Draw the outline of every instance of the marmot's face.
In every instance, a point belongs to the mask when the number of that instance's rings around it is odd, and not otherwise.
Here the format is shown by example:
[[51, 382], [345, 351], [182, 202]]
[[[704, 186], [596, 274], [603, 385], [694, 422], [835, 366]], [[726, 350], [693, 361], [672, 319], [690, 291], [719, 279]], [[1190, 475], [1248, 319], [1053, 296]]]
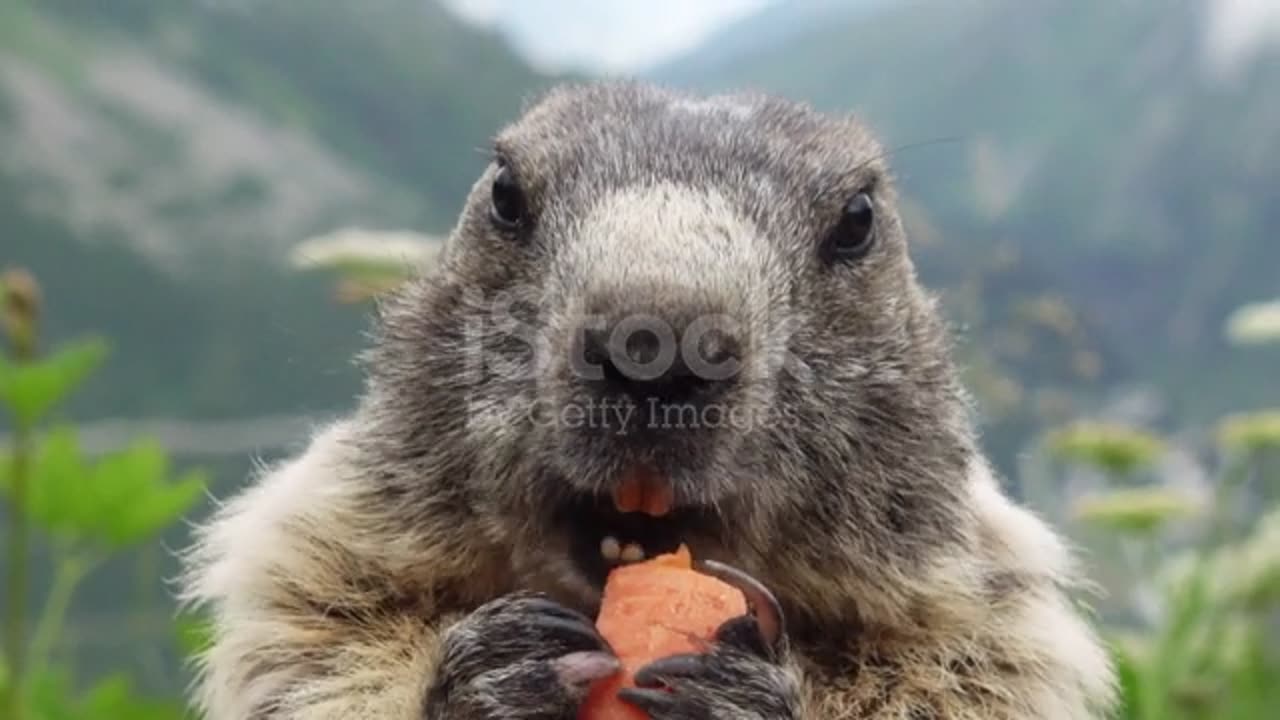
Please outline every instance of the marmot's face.
[[448, 248], [442, 272], [418, 289], [419, 298], [388, 317], [390, 343], [400, 348], [383, 373], [420, 426], [405, 433], [470, 449], [471, 502], [513, 531], [517, 555], [582, 585], [600, 585], [609, 566], [690, 544], [696, 554], [732, 560], [785, 588], [787, 565], [813, 567], [859, 555], [876, 564], [909, 557], [944, 539], [951, 518], [948, 499], [966, 458], [967, 432], [937, 319], [914, 278], [881, 151], [861, 126], [772, 99], [730, 97], [701, 100], [628, 85], [601, 85], [554, 92], [497, 137], [494, 158], [476, 184]]

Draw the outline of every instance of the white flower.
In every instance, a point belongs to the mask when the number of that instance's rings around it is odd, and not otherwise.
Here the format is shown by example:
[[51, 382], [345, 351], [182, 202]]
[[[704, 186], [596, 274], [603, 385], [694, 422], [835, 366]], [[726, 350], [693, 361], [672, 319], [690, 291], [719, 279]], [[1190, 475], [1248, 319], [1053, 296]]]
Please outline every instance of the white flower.
[[345, 228], [333, 232], [307, 239], [294, 247], [290, 254], [290, 264], [299, 269], [379, 270], [395, 272], [427, 263], [435, 259], [442, 245], [441, 239], [407, 231], [373, 231], [361, 228]]
[[1228, 339], [1235, 344], [1259, 344], [1280, 342], [1280, 299], [1267, 302], [1252, 303], [1238, 308], [1228, 318], [1225, 331]]

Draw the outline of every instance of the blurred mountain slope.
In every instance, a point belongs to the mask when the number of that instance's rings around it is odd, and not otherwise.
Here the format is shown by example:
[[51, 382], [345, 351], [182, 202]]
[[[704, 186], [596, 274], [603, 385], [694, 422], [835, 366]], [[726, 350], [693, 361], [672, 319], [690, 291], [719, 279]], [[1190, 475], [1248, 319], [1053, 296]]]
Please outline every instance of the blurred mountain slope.
[[516, 109], [538, 79], [499, 41], [462, 24], [434, 4], [412, 0], [386, 0], [366, 5], [320, 2], [171, 3], [160, 0], [84, 3], [75, 0], [7, 3], [0, 19], [0, 81], [9, 109], [3, 139], [7, 171], [48, 179], [52, 193], [31, 202], [57, 206], [57, 214], [80, 226], [115, 225], [145, 252], [160, 257], [178, 255], [195, 245], [267, 247], [276, 250], [341, 222], [446, 224], [466, 189], [460, 173], [481, 166], [488, 135]]
[[718, 30], [692, 50], [675, 58], [660, 63], [645, 72], [648, 77], [659, 82], [684, 79], [691, 76], [710, 77], [727, 71], [732, 64], [741, 58], [767, 51], [775, 51], [792, 41], [834, 21], [846, 22], [859, 15], [876, 9], [892, 0], [788, 0], [769, 4], [757, 12], [730, 23]]
[[349, 225], [445, 233], [476, 172], [483, 166], [488, 139], [544, 81], [497, 39], [462, 23], [430, 1], [396, 0], [363, 3], [235, 1], [227, 2], [13, 0], [0, 5], [0, 264], [28, 263], [49, 286], [54, 338], [99, 331], [115, 339], [117, 355], [74, 410], [81, 416], [154, 414], [191, 417], [325, 410], [347, 402], [358, 385], [349, 357], [360, 344], [364, 319], [356, 309], [336, 307], [324, 280], [300, 277], [282, 266], [287, 248], [309, 236]]
[[[1048, 293], [1058, 293], [1084, 326], [1096, 328], [1097, 342], [1121, 364], [1102, 367], [1101, 379], [1154, 381], [1168, 400], [1167, 411], [1188, 418], [1233, 407], [1280, 402], [1280, 390], [1264, 376], [1275, 355], [1245, 355], [1225, 346], [1221, 322], [1236, 306], [1280, 293], [1280, 103], [1280, 52], [1274, 44], [1230, 68], [1215, 62], [1207, 41], [1209, 3], [1136, 0], [1114, 3], [1029, 3], [1013, 0], [954, 3], [899, 2], [859, 12], [857, 0], [832, 7], [794, 38], [710, 66], [702, 60], [714, 47], [662, 67], [658, 76], [670, 83], [706, 90], [757, 88], [812, 102], [823, 109], [857, 112], [885, 138], [914, 212], [915, 227], [945, 228], [941, 238], [918, 253], [926, 273], [949, 287], [976, 281], [971, 270], [998, 256], [1016, 256], [1017, 274], [1042, 277]], [[1052, 354], [1032, 345], [1030, 365], [1044, 367]], [[979, 291], [989, 312], [1009, 300]], [[973, 334], [987, 338], [1008, 328], [973, 326]]]

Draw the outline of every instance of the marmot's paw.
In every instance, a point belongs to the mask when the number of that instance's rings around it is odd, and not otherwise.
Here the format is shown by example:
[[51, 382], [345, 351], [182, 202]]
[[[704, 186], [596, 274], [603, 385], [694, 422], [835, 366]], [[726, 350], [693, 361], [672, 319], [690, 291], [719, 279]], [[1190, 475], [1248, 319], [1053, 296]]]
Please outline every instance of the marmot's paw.
[[738, 570], [716, 563], [706, 562], [700, 568], [740, 588], [748, 598], [749, 614], [728, 621], [717, 630], [715, 645], [710, 652], [677, 655], [655, 661], [637, 671], [634, 681], [638, 687], [622, 689], [619, 696], [644, 709], [655, 720], [789, 720], [798, 717], [799, 693], [797, 678], [789, 671], [789, 654], [783, 614], [774, 595], [755, 579]]
[[572, 720], [592, 683], [615, 672], [619, 665], [613, 653], [587, 617], [536, 594], [515, 594], [491, 601], [446, 631], [436, 676], [426, 700], [425, 719], [434, 720]]

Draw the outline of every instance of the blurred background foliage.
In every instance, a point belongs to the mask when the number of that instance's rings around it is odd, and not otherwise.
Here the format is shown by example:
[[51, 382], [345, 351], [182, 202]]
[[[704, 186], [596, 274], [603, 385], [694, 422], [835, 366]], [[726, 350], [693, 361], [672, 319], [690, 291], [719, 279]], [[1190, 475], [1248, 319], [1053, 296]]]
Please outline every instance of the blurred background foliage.
[[[172, 550], [187, 543], [178, 515], [207, 513], [210, 501], [195, 484], [221, 496], [243, 483], [254, 462], [294, 450], [314, 421], [346, 410], [360, 384], [351, 357], [363, 344], [369, 298], [399, 281], [409, 261], [430, 261], [485, 158], [487, 139], [539, 89], [590, 70], [551, 70], [530, 60], [522, 36], [554, 37], [574, 3], [546, 0], [541, 18], [504, 1], [493, 25], [471, 24], [433, 0], [269, 2], [265, 0], [5, 0], [0, 3], [0, 266], [30, 268], [41, 286], [40, 349], [15, 376], [20, 328], [9, 322], [0, 440], [6, 468], [23, 455], [34, 491], [24, 502], [32, 525], [25, 584], [32, 636], [47, 606], [55, 607], [40, 640], [56, 674], [28, 674], [32, 697], [70, 698], [81, 706], [46, 707], [44, 717], [147, 717], [140, 708], [112, 715], [111, 704], [174, 697], [185, 683], [171, 600]], [[1109, 629], [1125, 671], [1129, 718], [1261, 718], [1279, 699], [1277, 594], [1280, 386], [1280, 32], [1228, 53], [1211, 32], [1228, 0], [1103, 2], [810, 0], [760, 3], [690, 47], [634, 74], [697, 90], [764, 89], [865, 118], [891, 147], [916, 260], [957, 327], [966, 377], [982, 408], [984, 441], [1015, 493], [1070, 533], [1104, 592], [1089, 601]], [[106, 511], [113, 492], [141, 493], [136, 516]], [[12, 504], [4, 504], [4, 572], [13, 573]], [[24, 413], [45, 403], [39, 426], [24, 428]]]

